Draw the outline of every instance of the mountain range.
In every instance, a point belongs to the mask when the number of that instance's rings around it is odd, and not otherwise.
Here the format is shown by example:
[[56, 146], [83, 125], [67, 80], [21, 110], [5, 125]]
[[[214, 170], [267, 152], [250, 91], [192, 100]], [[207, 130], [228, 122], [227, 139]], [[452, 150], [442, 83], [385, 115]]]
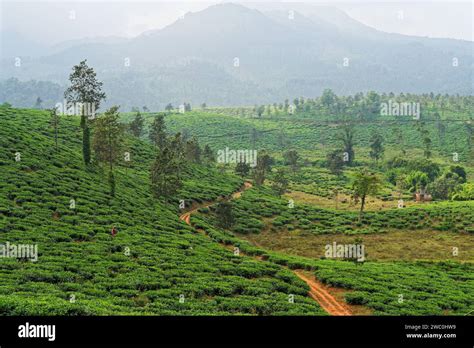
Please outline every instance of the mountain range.
[[[247, 105], [280, 102], [286, 98], [318, 96], [327, 87], [339, 94], [349, 94], [373, 90], [381, 92], [473, 94], [474, 42], [451, 39], [436, 39], [385, 33], [358, 22], [336, 8], [318, 7], [303, 14], [295, 10], [260, 11], [235, 4], [227, 3], [209, 7], [199, 12], [190, 13], [163, 29], [149, 31], [130, 39], [112, 37], [77, 40], [50, 47], [41, 47], [15, 35], [3, 35], [0, 102], [7, 101], [17, 106], [30, 106], [39, 95], [47, 104], [62, 101], [61, 92], [67, 84], [67, 78], [72, 66], [84, 59], [96, 70], [108, 96], [106, 105], [118, 104], [125, 108], [147, 105], [151, 109], [161, 109], [170, 102], [175, 105], [186, 102], [196, 105], [205, 102], [209, 105]], [[20, 66], [14, 64], [17, 57], [21, 58]], [[45, 81], [35, 84], [29, 80]]]

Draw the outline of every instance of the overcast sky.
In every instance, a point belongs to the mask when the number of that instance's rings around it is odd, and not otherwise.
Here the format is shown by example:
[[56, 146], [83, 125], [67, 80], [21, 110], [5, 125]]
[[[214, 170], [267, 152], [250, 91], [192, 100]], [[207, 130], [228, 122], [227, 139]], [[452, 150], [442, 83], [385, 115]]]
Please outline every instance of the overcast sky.
[[[100, 36], [121, 36], [132, 37], [148, 30], [161, 28], [172, 23], [181, 15], [187, 12], [196, 12], [221, 1], [204, 1], [190, 0], [185, 2], [177, 1], [94, 1], [90, 0], [76, 1], [24, 1], [1, 0], [1, 30], [17, 32], [38, 42], [52, 44], [67, 40]], [[379, 30], [410, 35], [461, 39], [473, 41], [473, 6], [471, 1], [422, 1], [418, 2], [406, 1], [395, 2], [379, 1], [347, 1], [316, 1], [305, 1], [312, 6], [336, 6], [355, 19]], [[249, 7], [272, 8], [272, 1], [249, 2], [240, 2]], [[285, 4], [291, 9], [291, 1]]]

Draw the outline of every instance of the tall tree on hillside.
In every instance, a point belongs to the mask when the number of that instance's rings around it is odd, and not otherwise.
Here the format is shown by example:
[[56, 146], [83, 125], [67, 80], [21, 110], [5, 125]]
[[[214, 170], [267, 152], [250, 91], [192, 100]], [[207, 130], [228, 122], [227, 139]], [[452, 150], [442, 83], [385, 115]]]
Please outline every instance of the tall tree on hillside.
[[343, 170], [344, 163], [343, 158], [341, 151], [335, 150], [337, 151], [330, 152], [326, 157], [327, 169], [333, 174], [337, 176], [341, 175]]
[[53, 109], [49, 109], [50, 115], [50, 123], [54, 131], [54, 135], [55, 147], [57, 153], [58, 151], [58, 136], [59, 130], [60, 116], [58, 113], [56, 108], [51, 108]]
[[395, 124], [393, 129], [392, 132], [394, 136], [395, 140], [396, 145], [397, 144], [401, 151], [403, 155], [406, 155], [406, 150], [404, 144], [404, 138], [403, 133], [401, 129], [402, 125], [400, 124]]
[[261, 105], [257, 107], [256, 111], [259, 118], [261, 118], [265, 110], [265, 106], [263, 105]]
[[320, 103], [328, 110], [332, 110], [333, 104], [337, 101], [337, 97], [331, 89], [325, 89], [322, 94], [320, 98]]
[[174, 109], [173, 105], [170, 103], [168, 103], [165, 108], [165, 111], [170, 112]]
[[283, 155], [284, 161], [285, 159], [285, 164], [290, 165], [294, 173], [295, 172], [296, 172], [298, 168], [298, 161], [300, 157], [297, 151], [295, 150], [288, 150], [290, 151], [286, 151]]
[[467, 141], [469, 152], [471, 152], [473, 143], [474, 128], [473, 124], [474, 122], [472, 118], [472, 116], [468, 121], [464, 123], [464, 126], [466, 130], [467, 134]]
[[339, 135], [338, 138], [343, 144], [343, 150], [345, 154], [343, 155], [347, 156], [347, 161], [345, 161], [350, 167], [353, 163], [355, 159], [355, 154], [354, 147], [355, 143], [354, 138], [354, 127], [352, 124], [348, 123], [342, 127], [342, 131]]
[[438, 133], [438, 140], [440, 145], [443, 146], [444, 146], [445, 142], [446, 128], [445, 124], [441, 118], [440, 114], [437, 111], [434, 115], [434, 117], [436, 121], [436, 126]]
[[193, 138], [187, 141], [185, 147], [185, 153], [186, 159], [190, 162], [197, 163], [201, 163], [201, 149], [199, 145], [198, 141], [196, 137], [193, 137]]
[[154, 147], [163, 148], [166, 144], [166, 128], [163, 115], [157, 115], [154, 119], [149, 131], [149, 138], [151, 142], [156, 146]]
[[267, 172], [271, 171], [271, 166], [273, 163], [273, 158], [270, 157], [265, 151], [261, 151], [257, 158], [257, 164], [254, 170], [254, 176], [256, 185], [260, 186], [264, 183], [266, 175]]
[[246, 163], [242, 161], [243, 162], [238, 162], [235, 167], [235, 173], [241, 176], [242, 177], [244, 177], [249, 174], [250, 168], [249, 164]]
[[69, 77], [71, 84], [71, 86], [66, 89], [64, 96], [68, 103], [81, 103], [83, 107], [81, 109], [81, 126], [83, 130], [83, 158], [86, 165], [90, 163], [91, 156], [90, 143], [90, 133], [86, 116], [91, 116], [86, 114], [85, 106], [88, 105], [95, 110], [99, 109], [101, 101], [105, 100], [106, 96], [104, 92], [102, 92], [102, 82], [97, 80], [95, 71], [87, 65], [87, 61], [83, 60], [77, 65], [73, 67], [73, 70]]
[[138, 138], [140, 138], [143, 133], [144, 119], [141, 115], [139, 111], [138, 111], [130, 124], [130, 130], [133, 135]]
[[383, 143], [383, 139], [381, 135], [377, 133], [373, 133], [370, 140], [370, 149], [369, 156], [377, 162], [377, 161], [383, 157], [384, 151]]
[[209, 145], [207, 143], [204, 148], [203, 154], [204, 160], [210, 163], [211, 163], [215, 161], [215, 157], [213, 152]]
[[259, 132], [254, 128], [252, 128], [250, 132], [250, 140], [252, 144], [252, 149], [255, 149], [256, 143], [259, 137]]
[[176, 133], [174, 137], [169, 141], [169, 145], [170, 149], [178, 160], [180, 161], [184, 161], [185, 151], [185, 143], [181, 135], [181, 133]]
[[275, 175], [273, 179], [272, 188], [279, 197], [287, 191], [288, 185], [289, 182], [286, 175], [286, 171], [282, 168], [278, 168]]
[[282, 130], [280, 130], [277, 136], [277, 142], [278, 144], [282, 149], [286, 147], [288, 143], [285, 132]]
[[423, 121], [418, 121], [416, 127], [418, 131], [420, 134], [421, 139], [424, 146], [423, 152], [425, 157], [428, 159], [430, 158], [432, 154], [431, 149], [432, 143], [429, 132], [425, 127], [424, 128], [425, 124]]
[[183, 164], [181, 160], [171, 148], [167, 146], [161, 149], [157, 149], [156, 157], [151, 167], [150, 177], [151, 181], [151, 191], [156, 198], [163, 198], [167, 200], [171, 197], [175, 195], [182, 186], [181, 173], [183, 168]]
[[361, 200], [361, 205], [359, 215], [359, 221], [361, 221], [366, 201], [367, 195], [376, 195], [380, 187], [381, 182], [378, 176], [374, 173], [370, 173], [366, 170], [361, 170], [356, 173], [353, 180], [352, 187], [355, 196], [359, 197]]
[[35, 103], [35, 108], [37, 109], [41, 109], [42, 107], [43, 100], [38, 96]]
[[232, 204], [229, 202], [225, 201], [218, 203], [218, 204], [216, 208], [216, 215], [218, 219], [218, 224], [223, 228], [230, 228], [234, 223], [235, 219], [233, 213]]
[[118, 106], [114, 106], [109, 109], [100, 117], [96, 120], [94, 130], [93, 143], [93, 147], [96, 157], [99, 161], [108, 163], [109, 167], [109, 176], [110, 192], [113, 197], [115, 194], [115, 179], [113, 170], [114, 164], [119, 156], [123, 141], [123, 128], [119, 122], [119, 117]]

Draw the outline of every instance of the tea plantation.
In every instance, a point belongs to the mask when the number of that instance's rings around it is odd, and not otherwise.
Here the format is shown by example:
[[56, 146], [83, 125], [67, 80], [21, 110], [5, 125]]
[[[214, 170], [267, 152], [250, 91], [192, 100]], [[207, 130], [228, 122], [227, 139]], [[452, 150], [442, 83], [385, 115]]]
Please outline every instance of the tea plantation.
[[348, 290], [344, 296], [348, 304], [362, 305], [371, 309], [374, 315], [466, 315], [474, 311], [474, 264], [448, 261], [432, 262], [419, 261], [411, 262], [358, 262], [331, 260], [319, 260], [290, 255], [285, 255], [271, 251], [265, 251], [237, 238], [228, 232], [211, 227], [213, 218], [210, 210], [204, 209], [195, 224], [205, 229], [213, 240], [223, 243], [237, 246], [244, 252], [250, 255], [256, 255], [269, 262], [284, 265], [292, 269], [300, 269], [313, 270], [317, 278], [328, 285]]
[[[0, 315], [299, 315], [324, 315], [317, 303], [307, 296], [308, 286], [290, 271], [274, 263], [260, 262], [248, 256], [237, 256], [179, 220], [179, 201], [174, 205], [153, 199], [150, 193], [148, 170], [152, 160], [152, 148], [144, 142], [127, 138], [126, 142], [131, 156], [131, 162], [121, 164], [116, 170], [116, 196], [111, 200], [106, 175], [97, 163], [85, 169], [82, 160], [80, 119], [70, 116], [61, 118], [59, 133], [59, 152], [55, 150], [48, 112], [1, 107], [0, 115], [0, 244], [38, 244], [38, 261], [12, 258], [0, 258]], [[208, 201], [236, 190], [242, 183], [241, 179], [202, 165], [192, 165], [185, 175], [185, 184], [178, 196], [189, 205], [194, 201]], [[117, 236], [111, 237], [112, 225], [118, 228]], [[296, 296], [293, 304], [288, 299], [290, 294]]]
[[442, 231], [446, 230], [462, 232], [474, 233], [474, 202], [470, 201], [464, 202], [440, 202], [422, 206], [410, 207], [399, 209], [396, 202], [392, 202], [393, 208], [380, 211], [367, 211], [359, 222], [357, 212], [320, 208], [313, 205], [293, 203], [292, 206], [289, 201], [275, 196], [270, 188], [264, 187], [254, 187], [245, 193], [242, 198], [233, 202], [236, 213], [236, 222], [232, 228], [235, 233], [259, 233], [265, 226], [262, 222], [262, 218], [271, 219], [268, 226], [275, 230], [281, 229], [292, 230], [298, 229], [312, 234], [340, 233], [353, 234], [382, 233], [394, 229], [401, 229], [414, 231], [418, 229], [429, 228]]

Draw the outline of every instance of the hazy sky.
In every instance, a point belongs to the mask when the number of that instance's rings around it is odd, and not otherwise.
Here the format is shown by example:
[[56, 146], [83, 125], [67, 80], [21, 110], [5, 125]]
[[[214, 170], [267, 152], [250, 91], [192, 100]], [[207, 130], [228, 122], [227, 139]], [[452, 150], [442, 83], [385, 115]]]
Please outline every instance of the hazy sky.
[[[67, 40], [98, 36], [136, 36], [144, 31], [161, 28], [172, 23], [181, 15], [189, 11], [194, 12], [224, 1], [205, 1], [189, 0], [185, 2], [179, 1], [94, 1], [90, 0], [76, 1], [23, 1], [1, 0], [1, 30], [17, 32], [38, 42], [52, 44]], [[390, 2], [386, 1], [349, 1], [305, 1], [306, 4], [313, 6], [334, 6], [343, 10], [353, 18], [380, 30], [411, 35], [454, 38], [473, 41], [473, 6], [471, 1], [421, 1], [417, 2], [409, 1]], [[255, 1], [240, 2], [249, 7], [272, 8], [275, 1]], [[285, 5], [291, 10], [292, 2], [286, 2]], [[280, 1], [278, 7], [283, 6]]]

